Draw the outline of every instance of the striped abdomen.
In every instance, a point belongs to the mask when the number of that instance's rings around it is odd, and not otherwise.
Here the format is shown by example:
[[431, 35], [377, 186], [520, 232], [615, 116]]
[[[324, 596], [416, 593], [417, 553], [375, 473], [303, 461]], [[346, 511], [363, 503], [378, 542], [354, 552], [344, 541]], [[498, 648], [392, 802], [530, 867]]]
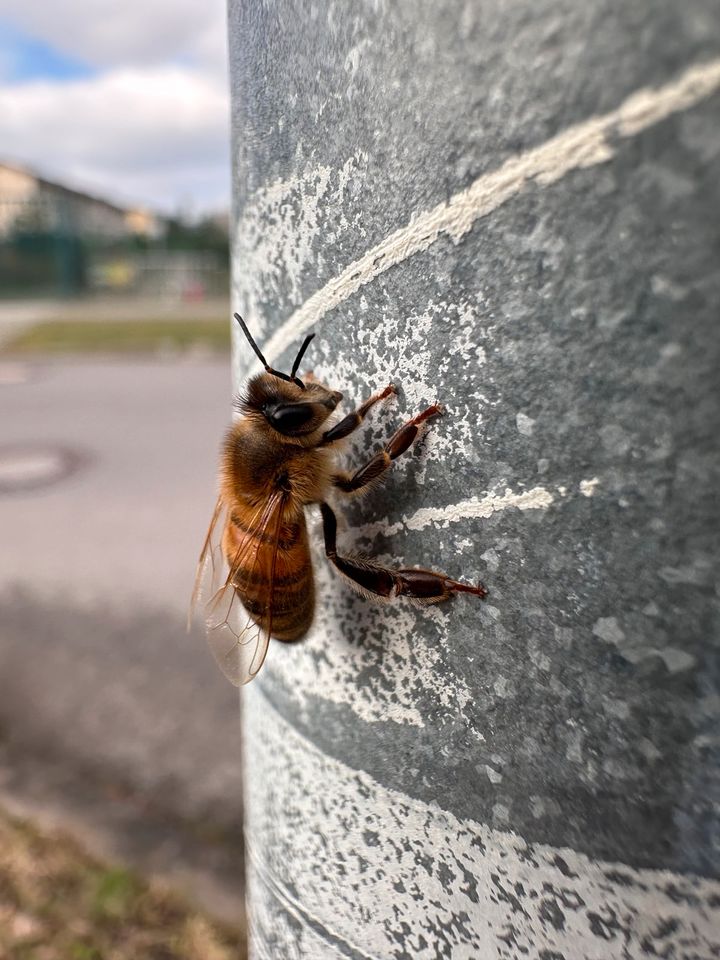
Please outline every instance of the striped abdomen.
[[[275, 551], [273, 530], [256, 531], [250, 528], [243, 522], [242, 512], [236, 509], [231, 512], [223, 538], [223, 550], [229, 566], [233, 572], [232, 580], [244, 606], [254, 621], [265, 627], [271, 619], [271, 635], [279, 640], [292, 641], [300, 639], [310, 627], [314, 611], [314, 584], [305, 519], [302, 513], [298, 519], [281, 525], [278, 547]], [[271, 600], [270, 596], [273, 555], [276, 556]]]

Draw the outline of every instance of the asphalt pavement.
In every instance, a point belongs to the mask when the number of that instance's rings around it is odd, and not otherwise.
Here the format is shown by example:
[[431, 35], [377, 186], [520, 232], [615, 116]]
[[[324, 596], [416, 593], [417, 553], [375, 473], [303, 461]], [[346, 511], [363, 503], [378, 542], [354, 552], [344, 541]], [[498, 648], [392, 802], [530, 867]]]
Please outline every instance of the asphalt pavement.
[[0, 363], [0, 801], [20, 812], [66, 824], [94, 849], [175, 879], [222, 916], [237, 915], [241, 886], [241, 795], [237, 692], [219, 675], [199, 633], [186, 634], [184, 622], [195, 562], [213, 505], [218, 444], [229, 418], [231, 391], [227, 360], [164, 363], [152, 362]]

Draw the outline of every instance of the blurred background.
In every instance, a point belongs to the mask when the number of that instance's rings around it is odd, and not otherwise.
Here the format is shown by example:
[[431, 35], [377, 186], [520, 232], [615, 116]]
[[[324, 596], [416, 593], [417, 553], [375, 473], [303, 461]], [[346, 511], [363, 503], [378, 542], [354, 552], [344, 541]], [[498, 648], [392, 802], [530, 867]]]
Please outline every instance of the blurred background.
[[198, 633], [186, 634], [184, 622], [196, 559], [213, 506], [217, 448], [230, 412], [228, 272], [229, 136], [225, 9], [223, 0], [114, 4], [73, 0], [53, 6], [34, 0], [0, 0], [0, 660], [0, 956], [29, 958], [188, 957], [210, 960], [242, 956], [242, 846], [237, 695], [215, 670]]

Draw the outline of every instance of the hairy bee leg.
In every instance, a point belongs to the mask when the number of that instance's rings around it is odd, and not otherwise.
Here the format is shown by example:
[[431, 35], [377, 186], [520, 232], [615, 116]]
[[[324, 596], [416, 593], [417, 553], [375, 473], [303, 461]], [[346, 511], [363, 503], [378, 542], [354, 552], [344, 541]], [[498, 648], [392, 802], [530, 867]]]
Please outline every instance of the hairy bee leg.
[[372, 396], [355, 411], [350, 413], [332, 428], [324, 433], [319, 446], [326, 446], [345, 438], [351, 434], [363, 421], [366, 415], [375, 404], [397, 393], [394, 385], [390, 384], [383, 390]]
[[405, 569], [393, 570], [368, 561], [359, 561], [337, 555], [336, 543], [337, 531], [337, 519], [329, 505], [323, 502], [320, 506], [323, 520], [323, 529], [326, 555], [339, 572], [363, 590], [383, 598], [392, 598], [396, 596], [405, 596], [432, 603], [445, 600], [455, 593], [463, 592], [473, 594], [484, 600], [488, 592], [482, 583], [475, 585], [459, 582], [441, 573], [427, 570]]
[[352, 475], [340, 473], [333, 478], [334, 485], [346, 493], [356, 492], [380, 477], [390, 466], [392, 462], [408, 449], [418, 436], [422, 424], [430, 418], [440, 415], [443, 411], [443, 407], [438, 404], [433, 404], [403, 425], [390, 439], [383, 449], [373, 456], [364, 466], [360, 468]]

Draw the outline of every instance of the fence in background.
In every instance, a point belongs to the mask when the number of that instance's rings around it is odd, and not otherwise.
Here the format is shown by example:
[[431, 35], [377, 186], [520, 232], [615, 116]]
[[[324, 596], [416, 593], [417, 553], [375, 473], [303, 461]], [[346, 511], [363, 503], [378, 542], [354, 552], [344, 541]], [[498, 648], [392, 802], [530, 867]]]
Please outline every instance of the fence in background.
[[225, 296], [228, 288], [228, 257], [220, 242], [211, 249], [202, 249], [196, 241], [190, 244], [168, 239], [165, 233], [144, 237], [135, 235], [119, 222], [99, 221], [96, 210], [93, 222], [88, 223], [76, 215], [57, 215], [57, 203], [49, 215], [47, 201], [35, 198], [27, 201], [4, 201], [0, 198], [0, 293], [0, 297], [59, 297], [98, 293], [149, 296], [181, 300], [198, 300], [210, 296]]

